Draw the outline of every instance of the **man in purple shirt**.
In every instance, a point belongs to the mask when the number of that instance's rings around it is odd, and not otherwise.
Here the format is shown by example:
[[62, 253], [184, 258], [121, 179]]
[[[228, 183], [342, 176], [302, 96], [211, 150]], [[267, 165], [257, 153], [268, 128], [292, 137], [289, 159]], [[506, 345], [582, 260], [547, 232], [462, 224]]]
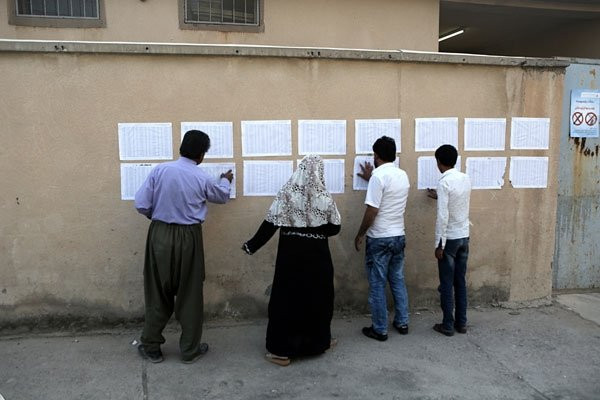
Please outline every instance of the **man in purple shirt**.
[[208, 351], [208, 344], [200, 342], [203, 322], [203, 283], [205, 276], [202, 225], [207, 213], [206, 201], [222, 204], [228, 202], [233, 175], [231, 170], [221, 174], [219, 181], [214, 179], [198, 168], [210, 146], [210, 139], [203, 131], [191, 130], [186, 133], [180, 147], [180, 159], [160, 164], [153, 169], [135, 196], [135, 208], [151, 220], [147, 238], [144, 269], [145, 322], [138, 350], [142, 356], [154, 363], [162, 362], [163, 357], [160, 347], [165, 341], [162, 332], [173, 312], [181, 325], [180, 348], [183, 363], [192, 363]]

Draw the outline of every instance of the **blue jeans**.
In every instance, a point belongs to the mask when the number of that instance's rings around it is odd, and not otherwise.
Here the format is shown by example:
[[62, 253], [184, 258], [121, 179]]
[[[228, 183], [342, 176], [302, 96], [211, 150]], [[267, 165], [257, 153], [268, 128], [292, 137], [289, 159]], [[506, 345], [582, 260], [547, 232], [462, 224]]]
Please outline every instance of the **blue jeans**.
[[[467, 323], [466, 311], [467, 305], [466, 280], [465, 276], [466, 272], [469, 249], [469, 237], [459, 239], [447, 240], [443, 253], [442, 259], [438, 260], [439, 278], [440, 283], [439, 287], [441, 307], [443, 312], [443, 326], [445, 330], [453, 331], [455, 325], [461, 327], [466, 327]], [[455, 310], [455, 317], [453, 317], [453, 307]]]
[[366, 241], [366, 270], [369, 283], [369, 294], [368, 299], [371, 311], [373, 329], [379, 334], [387, 334], [388, 323], [386, 295], [385, 290], [387, 281], [389, 282], [394, 301], [395, 312], [394, 319], [394, 324], [398, 326], [408, 324], [408, 297], [404, 279], [404, 258], [405, 236], [400, 236], [381, 238], [371, 238], [367, 236]]

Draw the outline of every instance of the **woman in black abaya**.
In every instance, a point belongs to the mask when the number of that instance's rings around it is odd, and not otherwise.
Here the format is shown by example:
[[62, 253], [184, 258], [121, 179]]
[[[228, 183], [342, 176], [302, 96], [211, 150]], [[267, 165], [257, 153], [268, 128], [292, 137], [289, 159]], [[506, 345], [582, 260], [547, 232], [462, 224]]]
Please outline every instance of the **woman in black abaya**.
[[280, 365], [289, 365], [291, 358], [321, 354], [336, 343], [331, 336], [330, 325], [333, 313], [334, 288], [333, 283], [333, 267], [327, 238], [340, 232], [340, 215], [332, 197], [325, 187], [323, 161], [319, 156], [311, 155], [304, 158], [290, 179], [279, 191], [264, 220], [253, 238], [243, 244], [245, 253], [252, 254], [266, 244], [279, 228], [280, 233], [274, 277], [268, 309], [269, 319], [266, 338], [266, 359]]

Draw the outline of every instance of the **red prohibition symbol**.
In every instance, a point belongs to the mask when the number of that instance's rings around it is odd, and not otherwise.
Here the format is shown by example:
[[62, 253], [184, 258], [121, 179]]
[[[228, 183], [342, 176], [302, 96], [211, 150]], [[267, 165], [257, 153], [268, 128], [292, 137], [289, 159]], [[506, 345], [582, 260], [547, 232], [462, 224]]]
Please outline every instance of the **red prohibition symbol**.
[[583, 114], [580, 112], [574, 112], [572, 116], [572, 121], [574, 125], [578, 126], [582, 124], [584, 119]]
[[585, 121], [587, 125], [592, 126], [593, 126], [597, 123], [598, 119], [597, 115], [593, 112], [588, 112], [585, 117]]

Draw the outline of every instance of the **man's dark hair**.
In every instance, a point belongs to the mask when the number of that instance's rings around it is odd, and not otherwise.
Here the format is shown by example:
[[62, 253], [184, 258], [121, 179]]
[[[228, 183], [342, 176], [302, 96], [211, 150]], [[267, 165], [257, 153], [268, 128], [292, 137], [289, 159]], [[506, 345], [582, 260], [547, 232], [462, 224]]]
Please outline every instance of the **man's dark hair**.
[[393, 162], [396, 157], [396, 145], [394, 139], [386, 136], [383, 136], [378, 139], [374, 143], [372, 148], [374, 153], [378, 155], [378, 157], [384, 161], [389, 162]]
[[195, 160], [200, 158], [200, 157], [207, 152], [210, 147], [210, 140], [209, 136], [205, 133], [201, 131], [197, 130], [188, 130], [185, 134], [180, 147], [180, 155], [187, 158]]
[[439, 147], [435, 152], [435, 156], [436, 160], [440, 162], [444, 166], [453, 168], [455, 165], [458, 157], [458, 153], [455, 147], [448, 144], [446, 144]]

